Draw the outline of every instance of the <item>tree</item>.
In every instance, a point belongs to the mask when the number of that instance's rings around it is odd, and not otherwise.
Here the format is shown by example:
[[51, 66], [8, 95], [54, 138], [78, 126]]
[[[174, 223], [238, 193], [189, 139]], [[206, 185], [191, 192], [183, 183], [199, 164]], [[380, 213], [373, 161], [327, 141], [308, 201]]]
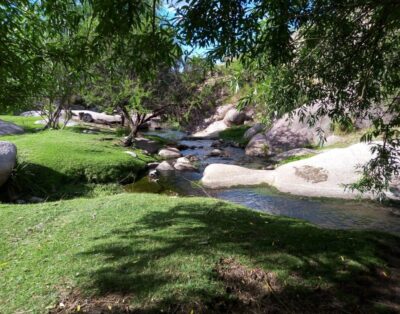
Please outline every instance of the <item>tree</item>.
[[[174, 40], [175, 34], [173, 30], [163, 25], [159, 20], [154, 27], [152, 19], [147, 21], [143, 20], [142, 24], [110, 42], [106, 42], [106, 48], [102, 52], [100, 59], [93, 66], [91, 72], [92, 79], [87, 95], [90, 102], [111, 111], [119, 111], [124, 118], [130, 131], [124, 143], [127, 147], [131, 145], [140, 127], [151, 119], [165, 113], [172, 105], [167, 96], [167, 91], [160, 80], [160, 73], [165, 73], [172, 70], [175, 62], [180, 56], [181, 52], [179, 47]], [[155, 95], [161, 91], [165, 93], [163, 102]]]
[[369, 190], [378, 194], [389, 187], [390, 181], [399, 174], [400, 83], [400, 23], [400, 2], [389, 0], [307, 0], [300, 1], [249, 0], [193, 0], [180, 8], [178, 25], [181, 29], [181, 33], [190, 43], [211, 48], [210, 57], [214, 59], [229, 58], [238, 58], [254, 71], [263, 89], [269, 112], [285, 113], [302, 106], [318, 102], [320, 108], [315, 115], [309, 116], [303, 111], [305, 119], [312, 125], [323, 115], [329, 115], [333, 121], [350, 124], [352, 117], [369, 118], [372, 122], [373, 130], [361, 138], [368, 141], [381, 138], [384, 143], [373, 148], [377, 156], [363, 168], [363, 179], [352, 187], [362, 191]]
[[[43, 44], [43, 50], [42, 67], [40, 72], [41, 86], [36, 95], [38, 105], [42, 113], [46, 117], [47, 123], [45, 128], [51, 128], [55, 129], [59, 127], [59, 120], [62, 114], [66, 117], [70, 111], [70, 106], [72, 97], [80, 92], [86, 80], [89, 67], [98, 53], [98, 46], [96, 46], [95, 28], [96, 22], [91, 8], [87, 2], [81, 2], [50, 1], [42, 3], [39, 12], [43, 17], [43, 24], [45, 31], [42, 36]], [[63, 18], [59, 19], [60, 14]]]
[[38, 87], [37, 73], [40, 72], [42, 43], [41, 38], [42, 30], [40, 17], [36, 14], [37, 5], [30, 1], [26, 0], [19, 1], [0, 1], [0, 43], [1, 47], [0, 52], [0, 109], [5, 112], [13, 112], [27, 105], [29, 99]]

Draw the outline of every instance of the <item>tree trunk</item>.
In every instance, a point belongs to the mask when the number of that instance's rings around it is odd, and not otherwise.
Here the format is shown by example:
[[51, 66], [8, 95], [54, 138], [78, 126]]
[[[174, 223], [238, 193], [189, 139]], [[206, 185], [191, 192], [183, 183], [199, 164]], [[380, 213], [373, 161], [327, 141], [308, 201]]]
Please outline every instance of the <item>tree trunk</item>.
[[54, 112], [50, 113], [48, 113], [47, 118], [47, 122], [44, 128], [45, 129], [58, 129], [58, 124], [59, 118], [61, 114], [62, 104], [60, 103], [61, 104], [57, 105], [56, 109]]
[[123, 144], [126, 147], [132, 146], [134, 140], [137, 136], [138, 131], [139, 129], [139, 125], [135, 124], [135, 125], [131, 127], [129, 135], [124, 139]]

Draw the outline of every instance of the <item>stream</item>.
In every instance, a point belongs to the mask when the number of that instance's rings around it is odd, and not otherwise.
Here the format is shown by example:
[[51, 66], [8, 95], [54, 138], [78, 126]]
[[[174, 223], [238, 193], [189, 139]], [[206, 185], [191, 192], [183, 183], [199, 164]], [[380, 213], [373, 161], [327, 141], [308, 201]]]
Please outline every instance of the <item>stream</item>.
[[267, 186], [229, 188], [214, 190], [204, 188], [198, 183], [206, 166], [213, 163], [233, 164], [251, 168], [260, 169], [265, 165], [265, 161], [247, 157], [243, 149], [229, 146], [222, 148], [226, 156], [220, 157], [211, 157], [207, 155], [214, 149], [212, 145], [215, 140], [201, 140], [195, 139], [185, 140], [182, 132], [166, 130], [150, 132], [146, 134], [156, 135], [177, 141], [188, 148], [180, 151], [183, 156], [196, 156], [199, 160], [199, 172], [184, 172], [174, 171], [162, 174], [157, 182], [152, 181], [146, 176], [133, 184], [126, 186], [126, 191], [134, 193], [157, 193], [187, 196], [209, 196], [239, 204], [258, 211], [276, 215], [302, 219], [325, 228], [338, 229], [363, 229], [383, 231], [400, 235], [400, 217], [398, 208], [385, 206], [376, 202], [361, 200], [342, 200], [302, 197], [281, 193]]

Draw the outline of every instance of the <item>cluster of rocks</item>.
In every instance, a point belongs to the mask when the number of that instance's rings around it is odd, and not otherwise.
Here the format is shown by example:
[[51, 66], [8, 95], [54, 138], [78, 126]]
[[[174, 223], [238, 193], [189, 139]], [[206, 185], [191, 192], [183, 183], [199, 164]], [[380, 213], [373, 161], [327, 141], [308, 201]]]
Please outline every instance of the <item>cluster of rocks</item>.
[[[148, 166], [149, 169], [162, 172], [171, 171], [196, 171], [198, 170], [195, 164], [198, 160], [196, 156], [189, 156], [183, 157], [180, 150], [176, 147], [170, 146], [165, 147], [160, 143], [156, 141], [150, 139], [139, 137], [134, 140], [134, 146], [139, 149], [143, 150], [145, 153], [152, 154], [158, 154], [164, 161], [159, 163], [157, 162], [149, 163]], [[188, 148], [187, 146], [179, 148], [184, 149]], [[150, 173], [151, 175], [155, 173]]]
[[176, 171], [197, 171], [198, 169], [194, 164], [199, 160], [194, 156], [187, 156], [183, 157], [180, 151], [175, 147], [165, 147], [158, 152], [158, 155], [165, 160], [158, 164], [155, 168], [156, 171], [161, 171], [161, 172], [178, 170]]
[[234, 104], [227, 104], [222, 106], [217, 107], [216, 111], [213, 116], [204, 120], [204, 124], [208, 126], [204, 129], [199, 131], [193, 134], [193, 137], [200, 138], [217, 138], [220, 132], [232, 126], [237, 125], [242, 125], [248, 121], [252, 120], [251, 113], [244, 111], [239, 111]]

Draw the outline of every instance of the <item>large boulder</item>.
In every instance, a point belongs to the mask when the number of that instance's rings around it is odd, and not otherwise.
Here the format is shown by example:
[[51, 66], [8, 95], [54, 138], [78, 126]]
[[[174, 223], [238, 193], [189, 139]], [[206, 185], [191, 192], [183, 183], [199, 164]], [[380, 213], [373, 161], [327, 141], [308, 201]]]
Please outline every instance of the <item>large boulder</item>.
[[[273, 185], [281, 191], [298, 195], [331, 197], [342, 198], [355, 198], [359, 194], [344, 189], [344, 185], [354, 183], [361, 177], [357, 167], [366, 163], [372, 158], [371, 146], [364, 143], [359, 143], [346, 148], [332, 149], [312, 157], [283, 165], [275, 170]], [[366, 197], [371, 197], [370, 193], [363, 196]]]
[[233, 109], [236, 107], [232, 104], [224, 104], [226, 105], [218, 106], [215, 113], [212, 117], [212, 118], [214, 121], [223, 120], [229, 110]]
[[270, 144], [267, 138], [264, 133], [259, 133], [252, 137], [245, 149], [245, 151], [246, 155], [254, 157], [264, 157], [270, 154]]
[[225, 115], [223, 121], [224, 121], [226, 125], [230, 126], [235, 125], [240, 125], [244, 123], [247, 117], [245, 113], [237, 110], [236, 108], [231, 108]]
[[207, 127], [207, 128], [201, 131], [197, 132], [192, 135], [193, 137], [204, 138], [218, 138], [220, 132], [228, 128], [227, 123], [226, 125], [224, 121], [216, 121], [212, 123]]
[[2, 186], [8, 179], [16, 163], [17, 153], [17, 149], [15, 145], [9, 142], [4, 141], [0, 141], [0, 186]]
[[258, 123], [254, 125], [246, 131], [243, 137], [247, 140], [251, 140], [255, 135], [263, 131], [265, 127], [265, 125], [260, 123]]
[[0, 135], [5, 135], [20, 134], [24, 133], [24, 129], [21, 127], [12, 123], [0, 120]]
[[171, 147], [167, 147], [165, 148], [160, 150], [158, 154], [163, 158], [166, 159], [173, 159], [178, 158], [182, 156], [180, 152], [177, 148]]
[[[244, 185], [258, 185], [264, 183], [270, 184], [283, 192], [299, 195], [318, 197], [349, 198], [358, 198], [356, 197], [370, 198], [374, 196], [367, 193], [362, 195], [344, 188], [344, 185], [356, 182], [361, 177], [357, 167], [366, 163], [373, 157], [371, 151], [371, 146], [364, 143], [359, 143], [346, 148], [341, 148], [329, 150], [309, 158], [285, 164], [274, 170], [253, 170], [237, 166], [214, 164], [210, 165], [205, 169], [202, 181], [203, 185], [210, 188], [220, 188]], [[400, 182], [394, 180], [391, 185], [391, 192], [387, 194], [389, 198], [398, 199], [400, 196]]]
[[212, 164], [207, 166], [202, 177], [201, 182], [205, 187], [213, 189], [234, 187], [235, 186], [244, 186], [259, 185], [264, 183], [268, 183], [268, 184], [272, 181], [273, 175], [271, 171], [250, 169], [239, 166], [234, 165], [220, 164]]
[[161, 172], [170, 171], [174, 171], [174, 167], [167, 161], [164, 161], [162, 162], [154, 169]]
[[158, 151], [161, 147], [161, 144], [158, 142], [146, 138], [140, 137], [134, 139], [133, 144], [136, 148], [146, 151], [150, 154], [154, 154], [158, 152]]
[[270, 129], [263, 134], [264, 137], [260, 137], [259, 134], [254, 135], [259, 137], [254, 141], [251, 139], [246, 150], [251, 156], [257, 155], [261, 155], [262, 151], [258, 148], [261, 146], [268, 146], [268, 154], [279, 153], [289, 150], [320, 144], [320, 136], [319, 131], [323, 131], [325, 136], [329, 136], [331, 132], [331, 119], [328, 117], [323, 117], [312, 127], [310, 127], [306, 120], [302, 121], [299, 114], [301, 110], [305, 110], [310, 114], [314, 114], [319, 107], [315, 105], [309, 107], [305, 107], [294, 111], [291, 116], [287, 115], [275, 121]]
[[179, 171], [197, 171], [197, 169], [190, 161], [187, 157], [179, 157], [174, 165], [174, 168]]

